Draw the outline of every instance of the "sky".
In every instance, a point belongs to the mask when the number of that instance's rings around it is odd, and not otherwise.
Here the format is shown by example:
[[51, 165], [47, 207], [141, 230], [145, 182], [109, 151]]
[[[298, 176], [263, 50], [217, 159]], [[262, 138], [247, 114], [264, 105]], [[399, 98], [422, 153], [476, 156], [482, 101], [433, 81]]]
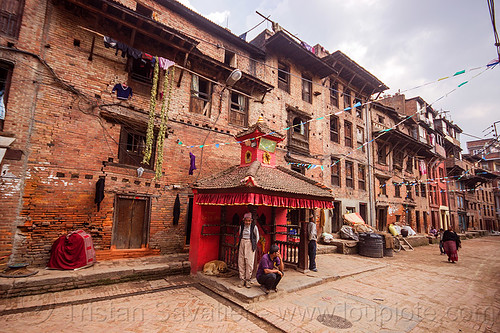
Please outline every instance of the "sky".
[[[310, 45], [320, 44], [331, 52], [340, 50], [390, 88], [385, 94], [404, 93], [407, 99], [420, 96], [437, 111], [449, 111], [444, 114], [462, 129], [461, 141], [463, 152], [467, 153], [465, 142], [479, 138], [492, 137], [491, 131], [493, 123], [500, 120], [500, 65], [481, 73], [490, 61], [498, 57], [494, 42], [493, 29], [486, 0], [308, 0], [256, 0], [252, 1], [234, 0], [178, 0], [183, 4], [239, 36], [264, 20], [256, 11], [281, 25], [285, 29]], [[246, 35], [249, 41], [266, 28], [271, 29], [270, 23], [264, 22]], [[500, 20], [498, 5], [496, 11], [496, 21]], [[453, 76], [456, 72], [466, 70], [464, 74]], [[500, 135], [500, 122], [495, 125]], [[437, 80], [449, 76], [453, 78], [439, 81]], [[457, 86], [466, 81], [465, 85]]]

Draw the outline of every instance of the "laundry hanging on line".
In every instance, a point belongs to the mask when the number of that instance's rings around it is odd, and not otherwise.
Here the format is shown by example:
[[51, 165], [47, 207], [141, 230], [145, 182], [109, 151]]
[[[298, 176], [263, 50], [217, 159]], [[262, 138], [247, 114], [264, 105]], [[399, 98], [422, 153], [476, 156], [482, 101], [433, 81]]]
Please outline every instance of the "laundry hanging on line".
[[133, 93], [132, 88], [121, 83], [118, 83], [113, 87], [112, 92], [115, 92], [116, 90], [117, 97], [118, 99], [123, 100], [128, 100], [128, 98], [133, 96]]

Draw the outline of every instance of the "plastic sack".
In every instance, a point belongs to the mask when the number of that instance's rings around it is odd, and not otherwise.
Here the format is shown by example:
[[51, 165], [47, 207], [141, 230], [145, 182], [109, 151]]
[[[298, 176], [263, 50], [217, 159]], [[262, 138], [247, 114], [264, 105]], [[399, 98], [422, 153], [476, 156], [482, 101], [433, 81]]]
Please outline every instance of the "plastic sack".
[[333, 235], [332, 235], [328, 233], [325, 232], [321, 234], [323, 242], [328, 243], [332, 242], [334, 239]]
[[394, 236], [400, 235], [399, 234], [394, 224], [390, 224], [388, 228], [390, 233]]
[[340, 235], [342, 239], [351, 239], [357, 241], [359, 241], [359, 237], [358, 236], [350, 226], [345, 225], [341, 227], [340, 231]]
[[408, 236], [412, 236], [417, 234], [416, 233], [410, 226], [403, 226], [402, 228], [403, 230], [407, 230], [408, 232]]

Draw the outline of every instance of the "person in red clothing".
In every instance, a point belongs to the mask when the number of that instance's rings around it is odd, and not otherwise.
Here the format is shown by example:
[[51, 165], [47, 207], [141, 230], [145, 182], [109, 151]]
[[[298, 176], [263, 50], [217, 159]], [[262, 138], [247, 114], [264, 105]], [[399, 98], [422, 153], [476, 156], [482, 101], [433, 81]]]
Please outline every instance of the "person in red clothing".
[[278, 245], [272, 244], [269, 253], [264, 255], [261, 259], [258, 268], [256, 275], [257, 280], [260, 285], [261, 283], [261, 290], [268, 294], [271, 289], [277, 292], [277, 286], [281, 280], [284, 274], [284, 265], [282, 257], [279, 251]]
[[445, 252], [448, 256], [448, 261], [452, 263], [455, 263], [455, 261], [458, 261], [458, 248], [462, 247], [461, 246], [461, 243], [460, 238], [454, 231], [453, 227], [451, 226], [450, 225], [449, 229], [444, 232], [442, 239], [444, 250]]

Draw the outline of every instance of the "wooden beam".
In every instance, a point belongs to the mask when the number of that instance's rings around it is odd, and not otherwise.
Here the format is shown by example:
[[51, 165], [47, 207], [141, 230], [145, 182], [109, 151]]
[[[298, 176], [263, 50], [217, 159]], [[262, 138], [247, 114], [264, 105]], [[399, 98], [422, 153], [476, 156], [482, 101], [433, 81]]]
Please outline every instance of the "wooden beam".
[[[162, 44], [165, 44], [165, 39], [163, 39], [158, 35], [150, 32], [145, 29], [147, 28], [138, 27], [137, 24], [132, 23], [103, 11], [86, 3], [81, 0], [66, 0], [91, 12], [95, 13], [119, 24], [120, 25], [127, 27], [133, 30], [135, 29], [139, 32], [157, 41]], [[165, 30], [161, 29], [170, 35], [170, 41], [174, 38], [175, 34]], [[188, 52], [189, 50], [183, 47], [179, 47], [178, 45], [173, 45], [177, 48], [181, 48], [183, 51]], [[183, 37], [177, 36], [181, 41], [187, 42]], [[149, 25], [153, 26], [152, 24]]]

